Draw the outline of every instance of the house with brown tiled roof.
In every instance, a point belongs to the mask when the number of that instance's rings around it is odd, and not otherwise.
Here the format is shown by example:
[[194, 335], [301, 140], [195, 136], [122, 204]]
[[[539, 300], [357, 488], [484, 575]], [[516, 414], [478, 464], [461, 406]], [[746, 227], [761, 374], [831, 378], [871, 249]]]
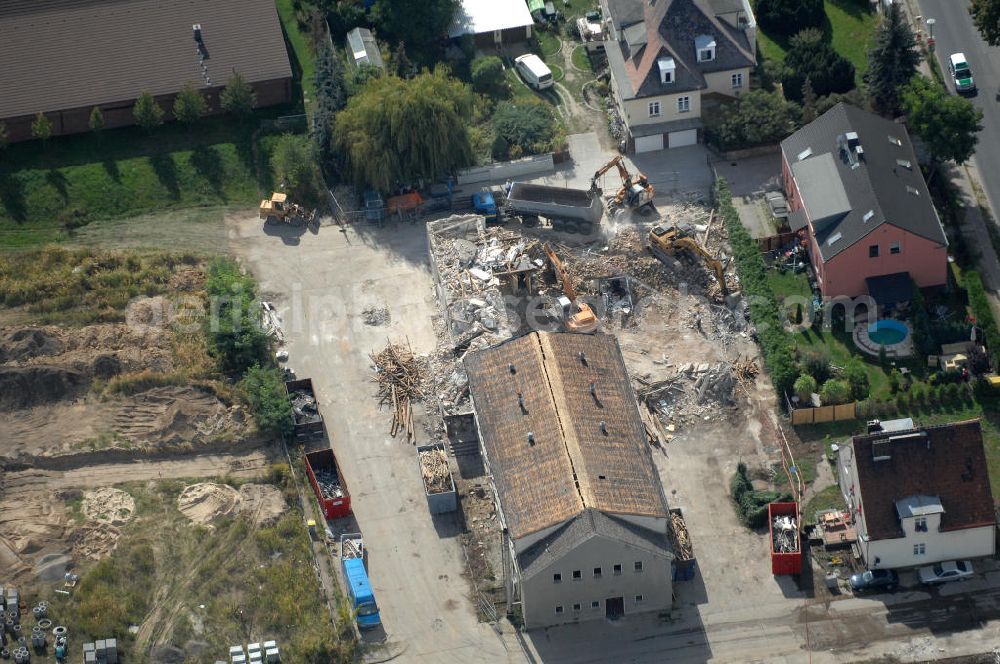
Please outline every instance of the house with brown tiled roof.
[[756, 23], [748, 0], [600, 0], [609, 34], [606, 49], [611, 76], [611, 89], [625, 128], [626, 151], [638, 153], [696, 144], [700, 138], [702, 105], [714, 97], [735, 97], [749, 89], [749, 78], [756, 61]]
[[921, 566], [942, 561], [994, 556], [997, 522], [979, 419], [949, 424], [915, 428], [897, 428], [872, 422], [866, 435], [857, 436], [838, 450], [839, 484], [854, 521], [861, 556], [869, 569], [891, 569]]

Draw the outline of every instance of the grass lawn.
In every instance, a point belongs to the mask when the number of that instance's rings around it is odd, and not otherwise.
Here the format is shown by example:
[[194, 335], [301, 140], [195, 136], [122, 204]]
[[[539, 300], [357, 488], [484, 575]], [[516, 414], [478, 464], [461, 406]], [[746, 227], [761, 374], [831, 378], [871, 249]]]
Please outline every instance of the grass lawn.
[[[557, 106], [560, 102], [558, 94], [551, 88], [541, 91], [536, 91], [526, 85], [513, 68], [506, 70], [506, 74], [511, 94], [511, 101], [517, 102], [532, 99], [540, 99], [553, 106]], [[556, 72], [553, 68], [553, 76], [556, 77]], [[559, 74], [563, 74], [560, 69]]]
[[847, 507], [839, 487], [836, 483], [827, 487], [812, 497], [806, 504], [803, 509], [804, 518], [808, 521], [811, 522], [815, 513], [819, 511], [824, 511], [830, 509], [837, 509], [846, 510]]
[[315, 57], [310, 42], [310, 38], [307, 32], [300, 30], [292, 0], [276, 0], [276, 5], [289, 53], [293, 74], [296, 80], [297, 86], [301, 89], [305, 108], [309, 108], [314, 92]]
[[558, 54], [562, 45], [560, 38], [555, 32], [547, 30], [536, 30], [535, 35], [540, 52], [540, 57], [547, 62], [557, 54]]
[[[0, 166], [0, 238], [6, 248], [18, 248], [65, 240], [68, 232], [96, 221], [130, 217], [150, 212], [213, 205], [251, 206], [262, 191], [271, 186], [267, 155], [274, 137], [269, 136], [254, 143], [251, 135], [256, 123], [248, 122], [243, 128], [228, 118], [208, 118], [190, 131], [177, 124], [166, 125], [149, 134], [135, 127], [104, 131], [100, 137], [87, 134], [52, 139], [43, 149], [36, 140], [10, 145]], [[259, 118], [274, 116], [276, 111], [260, 112]]]
[[593, 69], [586, 49], [583, 45], [579, 45], [572, 51], [571, 58], [572, 64], [578, 69], [584, 72], [592, 73]]
[[[835, 50], [853, 63], [856, 69], [856, 80], [860, 83], [867, 68], [867, 53], [877, 20], [877, 13], [870, 10], [868, 1], [862, 0], [826, 0], [824, 4], [828, 23], [824, 28]], [[762, 30], [758, 30], [758, 45], [765, 59], [784, 61], [788, 45], [788, 38], [778, 35], [768, 35]]]

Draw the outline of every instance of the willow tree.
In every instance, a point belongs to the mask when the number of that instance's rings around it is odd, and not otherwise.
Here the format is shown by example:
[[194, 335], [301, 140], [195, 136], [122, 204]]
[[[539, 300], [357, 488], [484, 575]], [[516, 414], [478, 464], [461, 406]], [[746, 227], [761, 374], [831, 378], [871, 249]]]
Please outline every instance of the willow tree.
[[474, 95], [469, 86], [449, 76], [447, 68], [439, 67], [432, 72], [425, 71], [409, 80], [387, 75], [371, 79], [348, 103], [345, 109], [337, 114], [334, 126], [334, 141], [339, 153], [343, 155], [347, 171], [358, 184], [382, 191], [389, 191], [419, 178], [436, 179], [472, 164], [473, 156], [468, 127], [474, 104]]

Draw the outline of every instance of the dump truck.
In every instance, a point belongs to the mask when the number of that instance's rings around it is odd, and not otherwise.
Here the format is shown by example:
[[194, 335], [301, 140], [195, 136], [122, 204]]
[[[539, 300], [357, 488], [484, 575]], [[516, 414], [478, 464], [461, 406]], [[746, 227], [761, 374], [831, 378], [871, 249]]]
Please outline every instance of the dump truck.
[[347, 594], [359, 628], [363, 630], [377, 627], [380, 623], [380, 614], [368, 576], [367, 563], [367, 553], [361, 533], [346, 533], [341, 535], [340, 544], [341, 566], [347, 588]]
[[523, 183], [512, 183], [507, 186], [475, 193], [472, 197], [474, 210], [485, 217], [488, 224], [501, 223], [517, 219], [526, 227], [535, 227], [546, 221], [553, 230], [571, 233], [591, 234], [598, 225], [603, 215], [603, 207], [599, 195], [587, 190]]
[[323, 418], [319, 410], [311, 379], [285, 380], [285, 390], [292, 405], [293, 427], [293, 434], [296, 440], [305, 440], [324, 436], [324, 425]]
[[333, 519], [348, 516], [351, 512], [351, 500], [349, 492], [332, 449], [325, 449], [304, 454], [304, 461], [307, 475], [321, 506], [325, 519]]
[[803, 554], [799, 529], [799, 517], [798, 504], [794, 502], [777, 502], [768, 504], [768, 513], [772, 571], [772, 575], [801, 575], [802, 568]]

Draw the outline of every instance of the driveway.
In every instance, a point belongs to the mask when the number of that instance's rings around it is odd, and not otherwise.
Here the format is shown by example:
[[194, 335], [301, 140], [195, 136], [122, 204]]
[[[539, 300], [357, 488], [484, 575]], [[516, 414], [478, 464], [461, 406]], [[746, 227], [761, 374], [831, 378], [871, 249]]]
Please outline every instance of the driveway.
[[781, 153], [766, 155], [733, 161], [714, 161], [711, 165], [716, 175], [727, 180], [733, 195], [733, 201], [743, 224], [754, 238], [768, 237], [777, 233], [777, 225], [762, 198], [765, 192], [782, 190], [781, 175]]
[[[230, 222], [230, 248], [258, 278], [262, 291], [276, 303], [283, 317], [291, 365], [301, 377], [312, 377], [330, 437], [353, 498], [354, 515], [368, 545], [371, 582], [381, 608], [386, 642], [380, 657], [399, 657], [398, 661], [431, 663], [483, 661], [508, 662], [507, 651], [490, 626], [477, 622], [464, 572], [457, 522], [449, 515], [432, 519], [426, 503], [413, 447], [388, 437], [389, 414], [377, 408], [367, 353], [385, 345], [387, 338], [409, 343], [416, 353], [429, 353], [436, 344], [430, 318], [436, 315], [423, 226], [392, 225], [369, 234], [329, 225], [293, 239], [264, 234], [257, 219]], [[391, 323], [384, 326], [366, 326], [360, 314], [368, 307], [387, 307]], [[353, 524], [334, 522], [331, 526], [336, 533]], [[427, 442], [418, 424], [418, 445]]]

